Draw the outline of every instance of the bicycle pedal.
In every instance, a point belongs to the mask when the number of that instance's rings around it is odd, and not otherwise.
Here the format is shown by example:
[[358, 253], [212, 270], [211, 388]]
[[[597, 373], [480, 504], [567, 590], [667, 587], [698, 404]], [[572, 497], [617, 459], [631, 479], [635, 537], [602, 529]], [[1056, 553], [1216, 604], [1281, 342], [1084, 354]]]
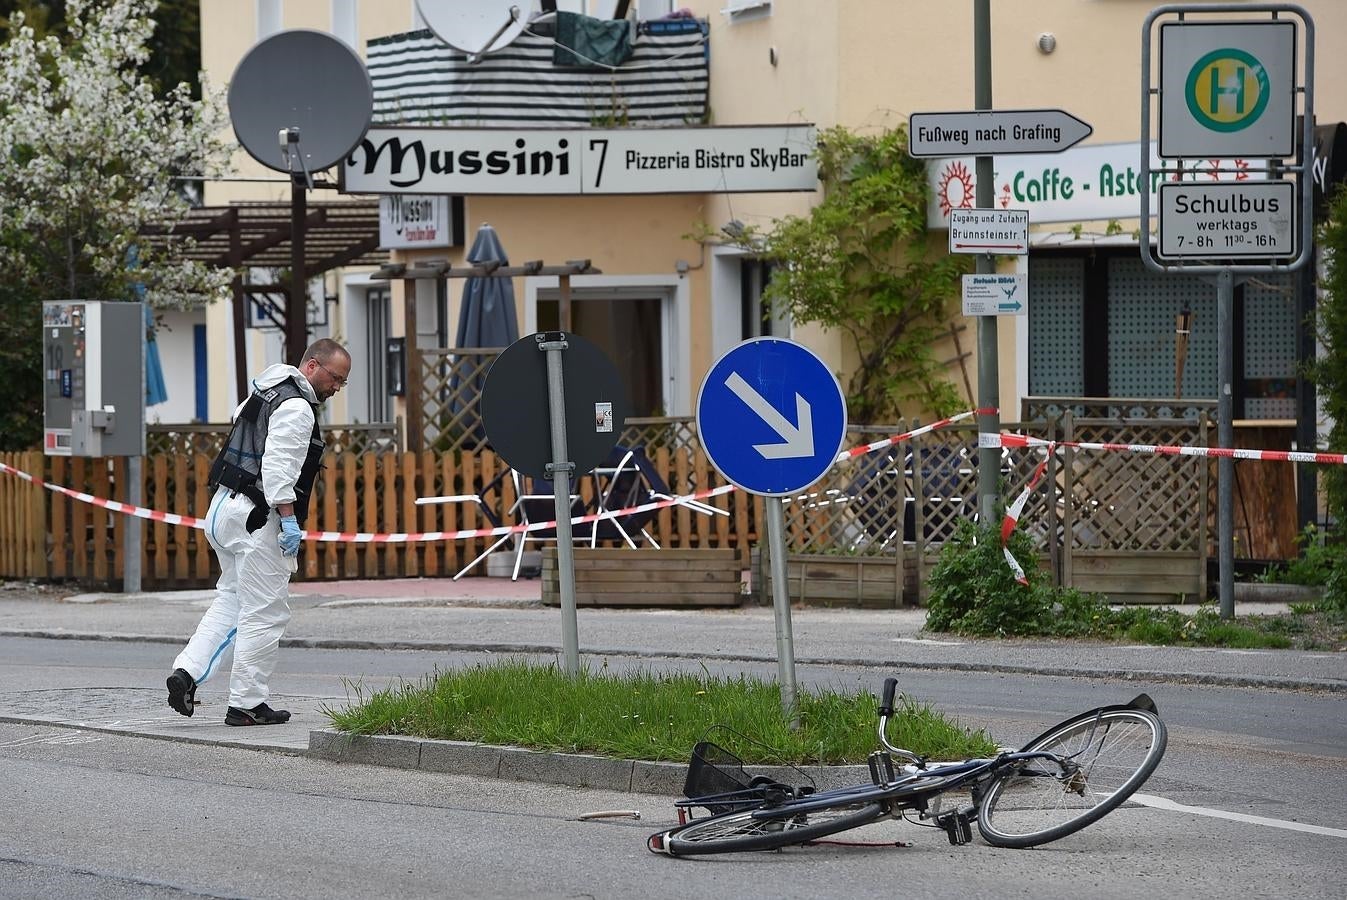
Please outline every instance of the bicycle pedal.
[[896, 780], [895, 770], [890, 755], [882, 750], [875, 750], [868, 756], [868, 764], [872, 783], [881, 787]]
[[954, 810], [939, 815], [935, 817], [936, 824], [945, 830], [950, 844], [958, 846], [969, 843], [972, 839], [971, 816], [960, 811]]

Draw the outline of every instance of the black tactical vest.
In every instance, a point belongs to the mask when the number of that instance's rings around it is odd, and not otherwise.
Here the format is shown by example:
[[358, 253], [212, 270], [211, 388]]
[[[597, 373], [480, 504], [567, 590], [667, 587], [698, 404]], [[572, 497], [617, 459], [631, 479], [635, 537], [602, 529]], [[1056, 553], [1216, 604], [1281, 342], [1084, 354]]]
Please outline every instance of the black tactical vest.
[[[307, 399], [292, 379], [288, 379], [268, 389], [256, 391], [248, 397], [232, 428], [228, 440], [210, 469], [208, 485], [212, 492], [218, 485], [248, 497], [257, 509], [247, 522], [247, 531], [253, 532], [267, 520], [269, 509], [260, 486], [261, 463], [267, 437], [270, 414], [283, 402], [295, 398]], [[295, 516], [302, 528], [306, 517], [313, 486], [319, 471], [324, 446], [317, 423], [317, 405], [310, 403], [314, 411], [315, 421], [307, 453], [295, 487]]]

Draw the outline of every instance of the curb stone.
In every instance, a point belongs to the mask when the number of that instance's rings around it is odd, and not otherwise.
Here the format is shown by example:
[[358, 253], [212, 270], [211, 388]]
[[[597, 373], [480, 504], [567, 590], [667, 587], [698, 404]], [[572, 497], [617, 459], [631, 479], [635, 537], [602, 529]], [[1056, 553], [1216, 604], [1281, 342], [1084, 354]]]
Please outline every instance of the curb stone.
[[[1027, 663], [904, 660], [896, 657], [823, 657], [797, 656], [796, 665], [841, 666], [864, 668], [903, 668], [922, 671], [976, 672], [1017, 675], [1021, 674], [1121, 681], [1149, 681], [1178, 684], [1204, 684], [1228, 687], [1347, 693], [1347, 680], [1290, 676], [1268, 676], [1146, 669], [1142, 668], [1080, 667]], [[554, 645], [496, 642], [405, 640], [363, 640], [339, 638], [281, 638], [281, 647], [326, 650], [401, 650], [439, 652], [483, 652], [496, 654], [557, 655], [562, 649]], [[776, 655], [737, 652], [707, 651], [691, 655], [673, 650], [658, 650], [595, 647], [585, 649], [586, 654], [627, 659], [695, 659], [739, 662], [776, 663]], [[146, 643], [181, 645], [181, 635], [111, 634], [84, 631], [0, 628], [0, 636], [40, 639]]]
[[[621, 759], [590, 754], [559, 753], [477, 743], [390, 736], [353, 735], [328, 729], [310, 731], [308, 757], [333, 761], [520, 781], [540, 782], [632, 793], [682, 795], [688, 764], [680, 762]], [[868, 766], [859, 765], [832, 766], [752, 766], [753, 774], [765, 775], [788, 784], [801, 784], [812, 780], [819, 790], [870, 782]]]

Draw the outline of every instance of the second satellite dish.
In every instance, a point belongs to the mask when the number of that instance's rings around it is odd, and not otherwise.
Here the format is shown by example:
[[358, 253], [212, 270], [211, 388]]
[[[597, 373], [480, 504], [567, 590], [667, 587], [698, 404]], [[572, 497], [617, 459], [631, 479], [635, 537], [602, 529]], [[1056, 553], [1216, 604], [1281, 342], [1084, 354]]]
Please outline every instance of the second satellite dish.
[[417, 7], [422, 18], [437, 37], [451, 47], [474, 57], [503, 49], [516, 39], [525, 28], [536, 0], [417, 0]]
[[342, 41], [325, 32], [298, 29], [279, 32], [258, 43], [244, 56], [234, 73], [228, 92], [228, 107], [236, 136], [250, 155], [267, 167], [292, 174], [310, 173], [329, 168], [348, 155], [363, 138], [373, 115], [373, 92], [367, 69], [358, 55]]

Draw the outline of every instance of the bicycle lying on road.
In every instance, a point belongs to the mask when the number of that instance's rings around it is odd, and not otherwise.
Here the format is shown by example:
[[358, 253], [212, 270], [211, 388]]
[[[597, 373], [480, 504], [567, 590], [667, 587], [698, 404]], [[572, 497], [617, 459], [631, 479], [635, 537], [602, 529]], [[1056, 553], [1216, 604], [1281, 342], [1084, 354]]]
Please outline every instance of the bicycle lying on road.
[[[1144, 693], [1124, 705], [1103, 706], [1075, 716], [1045, 731], [1018, 751], [1005, 751], [992, 758], [934, 764], [887, 741], [887, 724], [893, 714], [897, 680], [885, 680], [879, 709], [878, 739], [881, 746], [868, 757], [872, 783], [823, 791], [792, 787], [760, 777], [746, 781], [733, 779], [736, 790], [694, 797], [676, 804], [682, 811], [702, 806], [712, 813], [648, 837], [650, 851], [676, 856], [776, 849], [809, 842], [886, 819], [928, 820], [944, 830], [953, 845], [971, 841], [973, 821], [989, 845], [1021, 849], [1053, 841], [1082, 829], [1118, 807], [1150, 777], [1164, 754], [1168, 734], [1152, 700]], [[967, 790], [972, 803], [941, 809], [943, 794]], [[689, 786], [696, 781], [690, 768]]]

